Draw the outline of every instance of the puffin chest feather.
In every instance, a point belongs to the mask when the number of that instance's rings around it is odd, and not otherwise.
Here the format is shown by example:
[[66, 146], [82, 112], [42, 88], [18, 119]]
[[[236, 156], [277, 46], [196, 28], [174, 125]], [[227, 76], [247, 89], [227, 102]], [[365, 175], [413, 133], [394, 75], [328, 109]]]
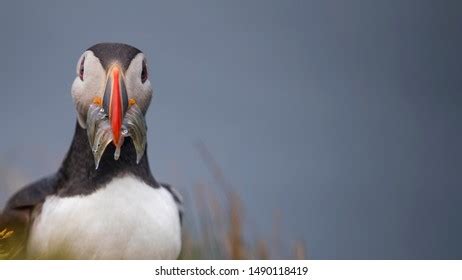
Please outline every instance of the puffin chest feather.
[[135, 177], [128, 176], [114, 179], [104, 187], [89, 195], [83, 196], [62, 197], [52, 196], [46, 199], [39, 214], [31, 227], [27, 249], [28, 258], [59, 258], [84, 259], [174, 259], [178, 257], [181, 246], [180, 220], [177, 206], [171, 194], [164, 188], [153, 188]]

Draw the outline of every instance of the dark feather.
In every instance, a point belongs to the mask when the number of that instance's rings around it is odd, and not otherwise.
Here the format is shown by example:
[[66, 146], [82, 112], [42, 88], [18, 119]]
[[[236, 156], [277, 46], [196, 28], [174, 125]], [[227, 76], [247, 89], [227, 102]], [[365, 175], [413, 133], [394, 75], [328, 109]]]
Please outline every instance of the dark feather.
[[96, 57], [98, 57], [101, 63], [106, 70], [108, 69], [112, 62], [117, 61], [119, 62], [124, 70], [128, 68], [130, 63], [137, 54], [142, 52], [140, 50], [132, 46], [120, 43], [99, 43], [89, 48], [88, 50], [92, 51]]
[[53, 175], [42, 179], [23, 188], [10, 198], [7, 204], [5, 209], [8, 210], [26, 208], [34, 207], [34, 206], [43, 202], [47, 196], [56, 193], [57, 185], [59, 180], [57, 175]]

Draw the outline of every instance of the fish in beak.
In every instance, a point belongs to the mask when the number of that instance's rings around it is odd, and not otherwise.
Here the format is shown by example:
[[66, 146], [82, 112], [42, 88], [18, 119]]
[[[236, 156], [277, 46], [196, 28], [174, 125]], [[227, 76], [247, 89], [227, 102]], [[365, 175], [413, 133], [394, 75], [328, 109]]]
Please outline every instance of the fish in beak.
[[113, 65], [108, 72], [105, 90], [102, 98], [96, 97], [93, 101], [88, 110], [86, 123], [88, 137], [94, 156], [96, 169], [98, 169], [100, 160], [107, 146], [112, 142], [115, 147], [114, 160], [118, 160], [120, 156], [125, 137], [131, 137], [137, 154], [137, 164], [145, 153], [147, 127], [145, 122], [144, 115], [134, 99], [129, 99], [122, 71], [118, 65]]

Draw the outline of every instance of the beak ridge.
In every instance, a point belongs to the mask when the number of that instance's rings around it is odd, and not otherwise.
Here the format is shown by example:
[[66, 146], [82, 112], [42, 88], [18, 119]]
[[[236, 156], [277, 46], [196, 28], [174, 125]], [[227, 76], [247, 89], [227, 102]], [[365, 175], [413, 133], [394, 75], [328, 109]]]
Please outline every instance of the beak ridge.
[[118, 66], [115, 66], [110, 69], [107, 81], [104, 95], [103, 100], [103, 107], [105, 111], [108, 115], [112, 130], [113, 136], [113, 141], [116, 147], [119, 147], [121, 143], [121, 130], [124, 116], [127, 110], [128, 106], [128, 98], [125, 84], [124, 79]]

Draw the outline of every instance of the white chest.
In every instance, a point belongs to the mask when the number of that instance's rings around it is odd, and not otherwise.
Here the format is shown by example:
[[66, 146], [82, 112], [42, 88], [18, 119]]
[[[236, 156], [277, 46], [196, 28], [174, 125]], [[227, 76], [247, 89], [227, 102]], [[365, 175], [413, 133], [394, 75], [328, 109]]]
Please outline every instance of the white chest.
[[62, 198], [58, 197], [49, 197], [43, 205], [41, 213], [32, 225], [27, 250], [29, 258], [58, 258], [62, 257], [76, 259], [177, 259], [181, 248], [181, 229], [177, 206], [171, 194], [163, 188], [154, 189], [138, 179], [131, 177], [124, 177], [113, 180], [105, 187], [87, 196], [78, 196]]

